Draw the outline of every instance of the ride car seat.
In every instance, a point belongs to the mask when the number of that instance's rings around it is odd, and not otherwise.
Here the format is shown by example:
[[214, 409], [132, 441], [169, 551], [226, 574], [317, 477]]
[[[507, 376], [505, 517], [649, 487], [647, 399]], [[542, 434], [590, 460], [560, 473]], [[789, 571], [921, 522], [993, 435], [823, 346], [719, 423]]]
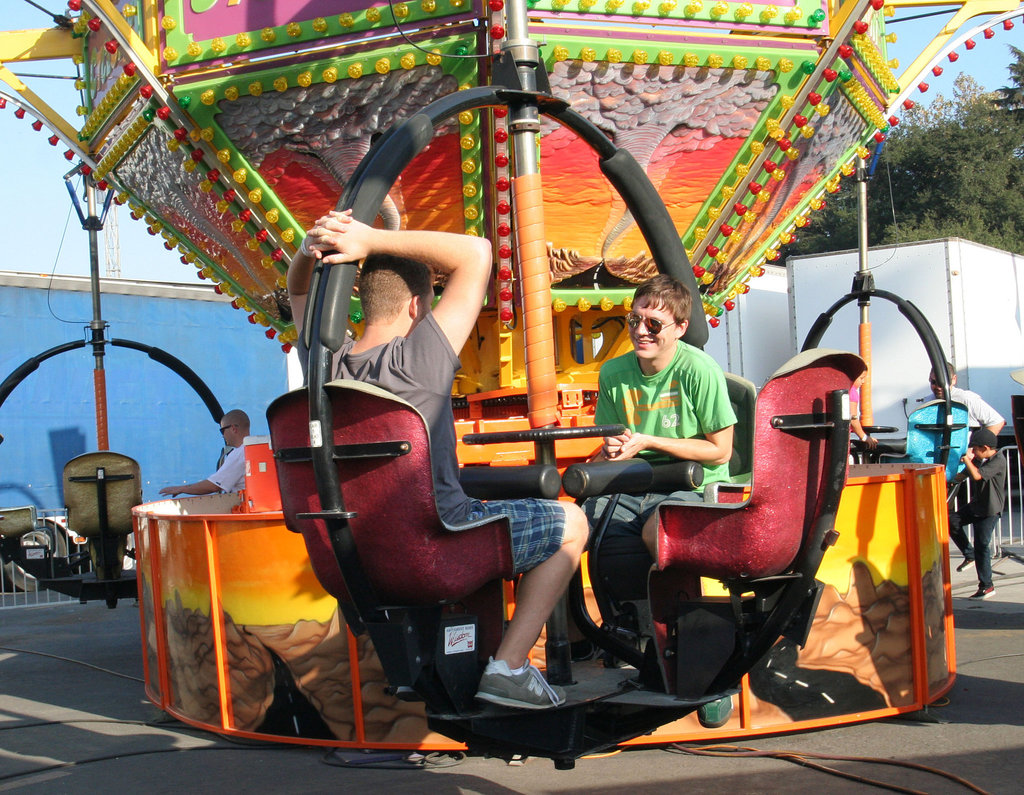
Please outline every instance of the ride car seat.
[[139, 464], [129, 456], [109, 451], [98, 451], [83, 454], [69, 460], [63, 470], [64, 499], [68, 514], [68, 527], [78, 535], [87, 538], [94, 571], [100, 581], [120, 578], [127, 549], [127, 538], [133, 531], [132, 508], [142, 503], [142, 489]]
[[[922, 405], [909, 415], [906, 445], [904, 454], [883, 452], [878, 456], [881, 463], [941, 463], [944, 448], [942, 442], [945, 425], [945, 400], [936, 399]], [[946, 481], [950, 481], [964, 467], [960, 460], [966, 452], [969, 440], [968, 411], [964, 404], [952, 401], [952, 429], [946, 463]]]
[[[677, 692], [677, 683], [692, 697], [700, 696], [730, 656], [748, 642], [738, 642], [736, 616], [743, 612], [742, 597], [766, 582], [773, 591], [799, 559], [813, 553], [809, 541], [831, 523], [845, 479], [848, 452], [849, 402], [845, 393], [865, 366], [860, 358], [851, 353], [813, 349], [796, 356], [774, 374], [758, 395], [755, 410], [752, 477], [749, 492], [740, 502], [725, 503], [663, 502], [658, 509], [657, 557], [648, 582], [659, 659], [668, 692]], [[703, 597], [700, 577], [723, 580], [732, 598]], [[677, 682], [679, 671], [692, 664], [686, 683]], [[763, 622], [748, 615], [746, 620], [753, 627]], [[691, 651], [704, 656], [697, 664], [690, 657]], [[700, 641], [690, 635], [691, 631], [703, 636]]]
[[[308, 393], [304, 387], [274, 400], [267, 412], [287, 528], [302, 534], [316, 575], [326, 590], [345, 604], [355, 604], [363, 618], [379, 608], [426, 606], [459, 603], [487, 613], [489, 618], [481, 621], [480, 655], [494, 650], [500, 637], [503, 615], [501, 580], [514, 577], [508, 519], [500, 516], [458, 526], [447, 525], [438, 514], [431, 471], [428, 428], [418, 410], [386, 390], [357, 381], [335, 381], [324, 386], [332, 409], [333, 427], [322, 431], [334, 445], [333, 459], [345, 512], [336, 518], [323, 513], [311, 454]], [[355, 581], [359, 572], [365, 575], [368, 593]], [[347, 579], [343, 572], [354, 561], [356, 565]]]

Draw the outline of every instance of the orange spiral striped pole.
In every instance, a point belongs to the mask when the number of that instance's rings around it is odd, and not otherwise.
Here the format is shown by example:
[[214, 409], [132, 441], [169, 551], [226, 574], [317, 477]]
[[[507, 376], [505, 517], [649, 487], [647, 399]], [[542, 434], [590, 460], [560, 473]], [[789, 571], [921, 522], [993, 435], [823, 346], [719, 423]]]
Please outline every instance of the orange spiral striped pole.
[[861, 389], [860, 400], [860, 412], [862, 425], [869, 426], [874, 424], [871, 393], [872, 393], [872, 369], [871, 326], [870, 322], [863, 322], [858, 325], [859, 343], [859, 351], [867, 366], [867, 373]]
[[531, 427], [538, 428], [554, 424], [558, 418], [558, 402], [553, 324], [551, 309], [551, 284], [544, 223], [542, 178], [538, 172], [515, 177], [512, 182], [512, 190], [516, 222], [517, 262], [523, 298], [523, 321], [525, 340], [525, 356], [527, 379], [528, 416]]
[[93, 371], [94, 379], [95, 410], [97, 430], [97, 449], [101, 451], [109, 450], [107, 411], [107, 400], [105, 376], [105, 369], [97, 368]]

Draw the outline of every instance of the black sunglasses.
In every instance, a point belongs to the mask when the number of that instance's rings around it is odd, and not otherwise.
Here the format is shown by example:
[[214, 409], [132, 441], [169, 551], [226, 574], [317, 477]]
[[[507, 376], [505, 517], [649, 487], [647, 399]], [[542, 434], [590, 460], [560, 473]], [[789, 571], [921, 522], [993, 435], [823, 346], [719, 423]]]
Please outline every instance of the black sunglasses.
[[651, 334], [658, 335], [665, 328], [676, 324], [675, 321], [669, 323], [665, 323], [655, 318], [645, 318], [635, 313], [630, 312], [626, 316], [626, 322], [630, 329], [637, 329], [642, 322]]
[[223, 434], [224, 434], [226, 430], [230, 428], [237, 427], [237, 425], [235, 424], [231, 424], [227, 426], [221, 426], [219, 430]]

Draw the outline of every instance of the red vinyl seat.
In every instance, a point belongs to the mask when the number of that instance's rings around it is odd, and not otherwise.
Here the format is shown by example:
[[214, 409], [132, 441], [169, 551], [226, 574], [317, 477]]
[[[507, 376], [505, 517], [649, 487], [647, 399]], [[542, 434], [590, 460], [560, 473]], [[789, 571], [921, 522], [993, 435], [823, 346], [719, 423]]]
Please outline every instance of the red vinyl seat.
[[780, 574], [794, 561], [808, 532], [819, 517], [827, 480], [829, 457], [829, 434], [822, 428], [784, 427], [774, 420], [777, 416], [826, 415], [829, 392], [850, 388], [852, 381], [865, 368], [861, 359], [853, 354], [815, 349], [796, 356], [772, 376], [756, 399], [753, 447], [754, 454], [750, 493], [743, 501], [726, 503], [663, 502], [659, 508], [659, 527], [656, 566], [723, 580], [741, 580]]
[[[654, 643], [665, 689], [683, 698], [699, 698], [750, 669], [744, 655], [757, 659], [795, 617], [784, 610], [780, 620], [772, 617], [787, 583], [794, 583], [797, 601], [813, 599], [811, 586], [818, 563], [802, 564], [815, 556], [807, 541], [820, 535], [826, 545], [845, 478], [849, 444], [849, 402], [834, 400], [833, 393], [849, 389], [865, 365], [855, 354], [816, 349], [799, 354], [775, 373], [757, 396], [753, 432], [753, 468], [749, 491], [743, 496], [728, 494], [729, 503], [663, 501], [658, 509], [657, 554], [648, 581]], [[701, 577], [723, 580], [730, 598], [703, 596]], [[845, 407], [841, 417], [833, 407]]]
[[[458, 602], [491, 582], [514, 576], [508, 522], [503, 516], [464, 526], [448, 526], [438, 515], [431, 472], [428, 430], [420, 413], [410, 404], [379, 388], [356, 381], [336, 381], [325, 386], [332, 409], [333, 427], [322, 432], [331, 434], [335, 448], [334, 460], [346, 518], [357, 556], [381, 606], [414, 606]], [[324, 518], [301, 517], [322, 511], [310, 451], [309, 408], [307, 390], [301, 389], [280, 397], [267, 409], [286, 523], [290, 529], [302, 533], [315, 572], [326, 590], [344, 602], [350, 599]]]

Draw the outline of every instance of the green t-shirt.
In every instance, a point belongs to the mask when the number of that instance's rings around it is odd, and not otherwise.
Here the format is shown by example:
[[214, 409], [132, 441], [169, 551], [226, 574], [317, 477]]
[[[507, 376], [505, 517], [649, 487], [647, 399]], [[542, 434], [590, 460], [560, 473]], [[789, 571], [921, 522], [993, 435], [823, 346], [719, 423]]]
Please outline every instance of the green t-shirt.
[[[595, 424], [623, 424], [632, 431], [654, 436], [683, 439], [701, 437], [735, 424], [737, 419], [731, 405], [723, 370], [709, 355], [679, 340], [673, 361], [660, 372], [650, 376], [643, 375], [634, 352], [613, 359], [602, 365], [599, 375], [599, 392], [595, 415]], [[729, 467], [726, 463], [718, 466], [704, 466], [704, 484], [729, 481]], [[663, 454], [644, 451], [641, 455], [650, 460], [672, 460]]]

